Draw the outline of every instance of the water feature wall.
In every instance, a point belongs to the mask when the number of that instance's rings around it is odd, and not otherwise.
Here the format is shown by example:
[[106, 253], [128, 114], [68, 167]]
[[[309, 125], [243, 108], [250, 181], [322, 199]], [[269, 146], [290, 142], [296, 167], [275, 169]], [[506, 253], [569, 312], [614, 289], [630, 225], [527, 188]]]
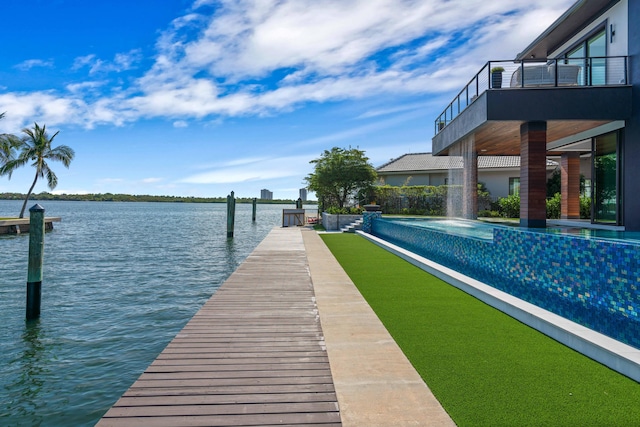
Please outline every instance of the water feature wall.
[[494, 229], [493, 241], [457, 236], [407, 224], [399, 224], [386, 220], [373, 219], [371, 229], [371, 234], [404, 248], [487, 284], [629, 345], [640, 348], [640, 320], [638, 314], [640, 307], [640, 246], [623, 242], [588, 239], [574, 236], [544, 233], [499, 227]]

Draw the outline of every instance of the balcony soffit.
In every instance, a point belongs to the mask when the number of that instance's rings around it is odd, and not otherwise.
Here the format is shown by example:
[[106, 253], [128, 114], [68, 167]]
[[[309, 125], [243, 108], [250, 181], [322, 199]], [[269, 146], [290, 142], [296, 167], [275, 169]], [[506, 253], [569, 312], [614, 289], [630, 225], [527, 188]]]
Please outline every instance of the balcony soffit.
[[[481, 155], [520, 155], [520, 127], [525, 121], [487, 121], [474, 132], [476, 151]], [[596, 128], [610, 122], [609, 120], [599, 121], [583, 121], [577, 120], [573, 121], [561, 120], [547, 122], [547, 137], [548, 145], [558, 140]], [[557, 151], [549, 151], [548, 155], [560, 154], [562, 150], [557, 148]]]

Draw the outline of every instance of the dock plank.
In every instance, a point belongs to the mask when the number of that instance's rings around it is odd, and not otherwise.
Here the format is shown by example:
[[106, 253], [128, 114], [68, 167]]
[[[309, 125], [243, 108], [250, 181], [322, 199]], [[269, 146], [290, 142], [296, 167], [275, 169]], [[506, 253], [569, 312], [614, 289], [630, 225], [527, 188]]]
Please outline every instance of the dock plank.
[[341, 426], [340, 415], [303, 241], [299, 231], [294, 229], [274, 229], [202, 307], [156, 359], [101, 419], [97, 426], [200, 426], [235, 426], [304, 425]]

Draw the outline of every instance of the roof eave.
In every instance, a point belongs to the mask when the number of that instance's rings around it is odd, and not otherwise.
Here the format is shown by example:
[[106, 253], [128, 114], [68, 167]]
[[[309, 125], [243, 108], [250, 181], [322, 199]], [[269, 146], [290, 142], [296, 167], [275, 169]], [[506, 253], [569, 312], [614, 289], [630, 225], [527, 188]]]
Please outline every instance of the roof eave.
[[561, 44], [581, 30], [607, 10], [621, 0], [579, 0], [563, 14], [527, 47], [516, 56], [515, 60], [521, 60], [533, 58], [542, 59], [547, 58], [548, 54], [558, 48]]

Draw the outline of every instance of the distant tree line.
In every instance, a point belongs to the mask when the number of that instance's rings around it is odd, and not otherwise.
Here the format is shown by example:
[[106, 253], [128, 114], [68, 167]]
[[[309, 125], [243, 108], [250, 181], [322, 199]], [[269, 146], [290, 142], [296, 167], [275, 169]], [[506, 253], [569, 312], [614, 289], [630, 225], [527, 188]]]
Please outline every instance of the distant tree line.
[[[105, 193], [97, 194], [52, 194], [45, 191], [40, 193], [31, 195], [29, 199], [43, 201], [49, 200], [66, 201], [96, 201], [119, 202], [163, 202], [186, 203], [226, 203], [226, 197], [194, 197], [172, 196], [137, 195]], [[257, 203], [262, 204], [295, 204], [295, 201], [290, 199], [277, 199], [271, 200], [257, 199]], [[24, 200], [25, 195], [20, 193], [0, 193], [0, 200]], [[252, 203], [253, 198], [240, 197], [236, 198], [236, 203]], [[316, 202], [303, 202], [307, 204], [312, 204]]]

